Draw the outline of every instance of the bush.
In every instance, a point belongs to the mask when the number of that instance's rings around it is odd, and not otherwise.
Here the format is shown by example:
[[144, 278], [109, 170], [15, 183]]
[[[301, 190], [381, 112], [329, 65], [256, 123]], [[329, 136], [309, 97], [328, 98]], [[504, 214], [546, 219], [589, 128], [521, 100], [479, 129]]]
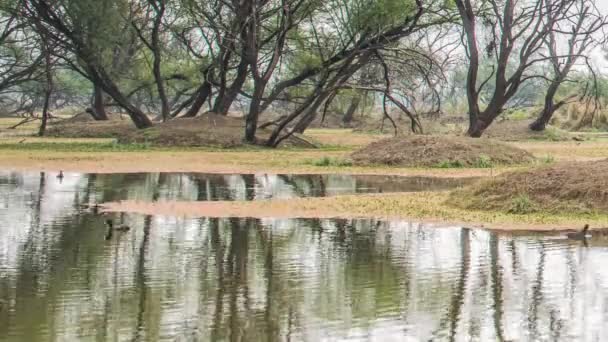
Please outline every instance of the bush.
[[464, 164], [458, 160], [453, 161], [449, 160], [447, 161], [443, 161], [437, 164], [436, 167], [438, 168], [442, 168], [446, 169], [451, 168], [463, 168], [464, 166]]
[[514, 214], [529, 214], [537, 211], [535, 203], [525, 194], [520, 194], [514, 198], [511, 202], [511, 206], [508, 212]]
[[352, 166], [352, 162], [350, 160], [335, 158], [323, 157], [323, 158], [316, 160], [308, 161], [308, 164], [315, 166], [322, 167], [347, 167]]
[[491, 158], [486, 155], [480, 155], [479, 157], [474, 164], [474, 167], [479, 168], [492, 168], [493, 166], [493, 164]]

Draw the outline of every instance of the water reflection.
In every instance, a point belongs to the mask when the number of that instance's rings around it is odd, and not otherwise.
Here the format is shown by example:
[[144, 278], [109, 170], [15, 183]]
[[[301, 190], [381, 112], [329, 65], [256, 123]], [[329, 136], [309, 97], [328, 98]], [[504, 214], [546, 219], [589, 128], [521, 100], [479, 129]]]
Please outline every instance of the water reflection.
[[[66, 177], [58, 187], [52, 175], [40, 174], [38, 180], [19, 178], [0, 182], [2, 207], [0, 217], [0, 341], [92, 340], [243, 341], [427, 340], [521, 340], [602, 341], [608, 339], [608, 272], [602, 267], [608, 260], [608, 245], [601, 239], [590, 240], [589, 247], [556, 236], [510, 235], [458, 228], [434, 228], [412, 223], [357, 220], [185, 219], [159, 216], [117, 215], [111, 219], [131, 226], [130, 232], [116, 233], [106, 242], [105, 218], [83, 209], [82, 204], [108, 190]], [[79, 190], [62, 192], [62, 186], [73, 186]]]
[[[49, 192], [89, 193], [91, 202], [113, 201], [130, 199], [141, 200], [166, 200], [195, 201], [286, 199], [300, 197], [321, 197], [348, 194], [365, 193], [436, 191], [450, 189], [462, 186], [475, 180], [475, 178], [455, 179], [447, 179], [428, 177], [415, 177], [352, 175], [235, 175], [184, 173], [144, 173], [122, 174], [67, 174], [62, 178], [57, 178], [57, 173], [42, 175], [49, 188]], [[41, 173], [16, 173], [0, 172], [0, 186], [20, 187], [32, 192], [39, 184]]]

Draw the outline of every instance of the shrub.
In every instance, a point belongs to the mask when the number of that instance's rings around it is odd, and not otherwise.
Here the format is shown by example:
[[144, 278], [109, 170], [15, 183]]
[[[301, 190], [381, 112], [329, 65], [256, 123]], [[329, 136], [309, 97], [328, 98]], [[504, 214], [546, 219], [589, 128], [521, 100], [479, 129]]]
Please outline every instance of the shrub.
[[347, 167], [352, 166], [352, 162], [350, 160], [335, 158], [324, 157], [318, 160], [314, 160], [307, 162], [311, 165], [321, 167]]
[[474, 167], [479, 168], [492, 168], [493, 166], [493, 164], [491, 158], [486, 155], [480, 155], [474, 164]]
[[518, 194], [511, 202], [511, 206], [508, 212], [514, 214], [528, 214], [532, 213], [536, 211], [536, 204], [525, 194]]

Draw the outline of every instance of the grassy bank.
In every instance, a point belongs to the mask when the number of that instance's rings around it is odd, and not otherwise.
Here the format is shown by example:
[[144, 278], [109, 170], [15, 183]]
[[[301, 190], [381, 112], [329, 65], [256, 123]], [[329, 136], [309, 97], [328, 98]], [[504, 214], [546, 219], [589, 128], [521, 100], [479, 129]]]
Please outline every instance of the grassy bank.
[[590, 214], [546, 214], [541, 212], [526, 214], [514, 214], [496, 211], [467, 210], [448, 205], [449, 193], [445, 192], [423, 193], [380, 195], [358, 195], [323, 198], [311, 198], [284, 200], [237, 202], [135, 202], [108, 203], [104, 205], [108, 212], [132, 212], [146, 214], [198, 217], [215, 217], [294, 218], [367, 218], [416, 220], [422, 222], [461, 225], [501, 230], [524, 230], [547, 231], [580, 229], [585, 222], [596, 228], [608, 226], [608, 215]]
[[[565, 161], [584, 161], [608, 158], [608, 140], [545, 142], [534, 141], [510, 143], [535, 155], [540, 161], [527, 166], [474, 168], [454, 167], [403, 168], [384, 166], [354, 166], [350, 161], [350, 154], [361, 145], [387, 136], [357, 133], [346, 130], [324, 130], [312, 130], [310, 134], [320, 147], [316, 149], [291, 148], [271, 149], [256, 147], [241, 147], [232, 149], [155, 147], [144, 144], [117, 144], [113, 139], [76, 139], [17, 137], [0, 139], [0, 170], [65, 171], [96, 173], [142, 172], [258, 173], [307, 174], [354, 174], [453, 177], [494, 177], [510, 171], [528, 171]], [[483, 224], [493, 228], [516, 229], [537, 228], [543, 230], [575, 228], [586, 222], [596, 226], [608, 226], [608, 217], [590, 212], [549, 211], [544, 209], [518, 212], [505, 207], [480, 208], [465, 208], [446, 205], [446, 200], [463, 202], [466, 198], [450, 197], [446, 192], [422, 195], [416, 194], [365, 196], [348, 196], [324, 199], [310, 199], [248, 203], [228, 203], [221, 207], [221, 215], [270, 216], [288, 212], [288, 216], [309, 217], [386, 217], [471, 224]], [[197, 214], [210, 211], [208, 207], [184, 208], [189, 204], [173, 203], [169, 208], [151, 208], [160, 214], [169, 209], [174, 214], [186, 213]], [[136, 210], [148, 210], [150, 203]], [[222, 205], [206, 203], [199, 206]]]

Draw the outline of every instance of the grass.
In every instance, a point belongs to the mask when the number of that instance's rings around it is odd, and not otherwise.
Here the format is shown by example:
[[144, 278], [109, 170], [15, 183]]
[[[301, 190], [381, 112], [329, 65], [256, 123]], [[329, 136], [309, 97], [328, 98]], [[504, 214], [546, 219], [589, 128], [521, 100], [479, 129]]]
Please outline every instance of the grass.
[[542, 230], [546, 231], [581, 228], [581, 222], [588, 223], [593, 227], [608, 226], [608, 215], [595, 213], [568, 213], [550, 214], [541, 212], [519, 213], [512, 213], [496, 211], [466, 210], [448, 204], [450, 197], [448, 192], [422, 193], [387, 194], [379, 195], [355, 195], [318, 198], [305, 198], [285, 200], [220, 202], [127, 203], [116, 203], [108, 205], [111, 211], [128, 211], [149, 214], [195, 216], [243, 217], [316, 218], [366, 218], [389, 219], [418, 220], [424, 222], [440, 222], [445, 224], [482, 226], [486, 228], [510, 230]]
[[464, 168], [465, 166], [463, 163], [457, 160], [453, 161], [447, 160], [448, 161], [443, 161], [437, 164], [436, 167], [437, 168], [445, 169], [454, 168]]
[[66, 152], [136, 152], [150, 150], [151, 147], [147, 144], [119, 144], [115, 142], [43, 142], [33, 142], [31, 143], [0, 143], [0, 150], [27, 151], [43, 151]]
[[322, 157], [324, 158], [313, 160], [308, 161], [306, 162], [313, 166], [322, 167], [349, 167], [353, 165], [352, 161], [348, 160], [349, 159], [338, 158]]
[[[481, 155], [473, 162], [472, 168], [493, 168], [494, 164], [491, 159], [491, 158], [485, 155]], [[458, 160], [446, 160], [448, 161], [443, 161], [439, 163], [434, 167], [442, 169], [461, 168], [466, 168], [466, 165], [462, 162]]]
[[537, 205], [530, 199], [528, 195], [524, 194], [520, 194], [512, 200], [511, 207], [508, 211], [509, 213], [522, 215], [523, 214], [529, 214], [533, 213], [537, 211]]
[[[432, 168], [400, 168], [388, 166], [353, 166], [348, 157], [355, 146], [326, 143], [337, 140], [323, 140], [322, 136], [331, 137], [332, 131], [325, 130], [316, 135], [323, 145], [320, 149], [286, 148], [273, 150], [257, 147], [244, 147], [227, 150], [215, 148], [152, 147], [146, 144], [116, 144], [113, 139], [68, 139], [27, 137], [25, 141], [19, 137], [0, 139], [0, 168], [33, 169], [57, 169], [85, 172], [161, 172], [286, 173], [321, 173], [366, 174], [453, 177], [488, 176], [515, 169], [525, 170], [536, 166], [495, 167], [487, 156], [480, 156], [473, 167], [465, 168], [462, 163], [446, 161]], [[262, 211], [285, 205], [290, 214], [303, 210], [305, 215], [319, 215], [324, 213], [329, 216], [395, 217], [453, 222], [485, 223], [492, 227], [533, 226], [537, 225], [578, 227], [583, 222], [608, 225], [608, 215], [595, 212], [548, 212], [537, 206], [535, 202], [525, 194], [515, 197], [499, 210], [478, 210], [462, 209], [445, 203], [449, 200], [466, 201], [466, 198], [450, 198], [447, 193], [412, 194], [372, 196], [349, 196], [325, 199], [305, 199], [286, 203], [265, 203]], [[576, 142], [572, 141], [550, 142], [519, 142], [513, 144], [535, 154], [542, 165], [564, 160], [583, 160], [608, 157], [608, 139], [600, 139], [594, 141]], [[351, 133], [342, 131], [339, 139], [347, 139]], [[238, 202], [245, 208], [254, 204]], [[379, 136], [371, 136], [367, 139], [379, 139]]]
[[555, 161], [555, 157], [552, 155], [547, 155], [538, 159], [538, 161], [542, 164], [553, 164]]

